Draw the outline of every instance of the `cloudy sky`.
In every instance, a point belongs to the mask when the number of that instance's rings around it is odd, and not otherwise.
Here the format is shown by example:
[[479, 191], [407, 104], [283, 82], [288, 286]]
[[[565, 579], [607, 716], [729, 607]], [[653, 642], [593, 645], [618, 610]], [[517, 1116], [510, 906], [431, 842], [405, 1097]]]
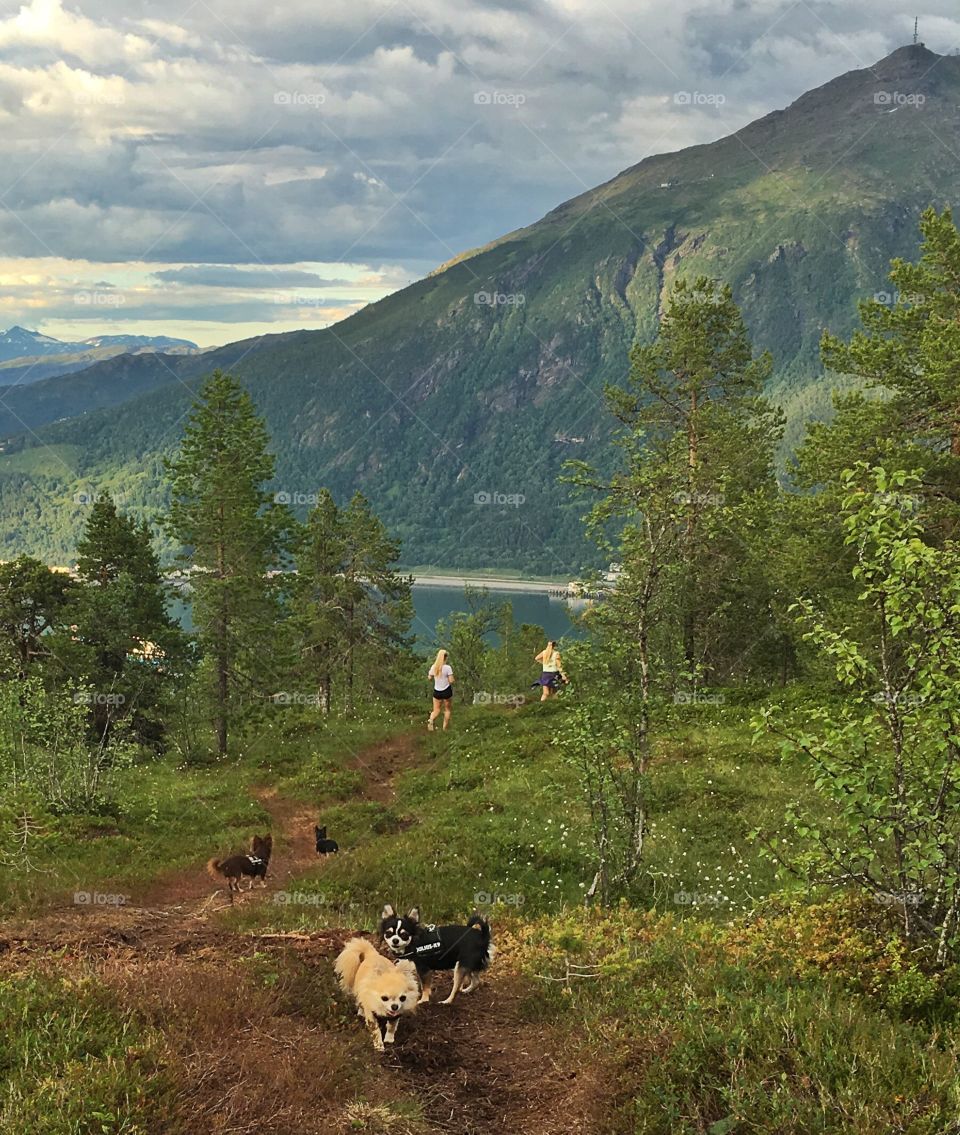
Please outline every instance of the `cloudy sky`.
[[[912, 38], [913, 12], [885, 0], [672, 0], [300, 0], [31, 0], [26, 4], [0, 0], [0, 327], [18, 323], [63, 338], [126, 332], [181, 335], [207, 346], [265, 332], [322, 326], [424, 274], [458, 253], [535, 220], [554, 206], [651, 154], [717, 138], [844, 71], [869, 65]], [[943, 2], [919, 10], [921, 38], [938, 53], [960, 46], [955, 4]], [[674, 97], [685, 90], [723, 96], [685, 106]]]

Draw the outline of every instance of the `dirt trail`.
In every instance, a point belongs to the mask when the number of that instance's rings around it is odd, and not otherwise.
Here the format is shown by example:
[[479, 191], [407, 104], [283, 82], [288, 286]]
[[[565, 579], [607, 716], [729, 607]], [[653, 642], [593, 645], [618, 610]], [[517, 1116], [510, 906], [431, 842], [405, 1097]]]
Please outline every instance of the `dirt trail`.
[[[591, 1071], [578, 1066], [561, 1032], [527, 1024], [522, 1011], [524, 987], [501, 958], [478, 991], [450, 1006], [438, 1004], [449, 989], [449, 975], [438, 975], [433, 1000], [402, 1025], [395, 1050], [378, 1059], [385, 1087], [400, 1095], [415, 1090], [433, 1131], [473, 1135], [494, 1130], [520, 1135], [587, 1135], [599, 1130], [593, 1117], [604, 1094]], [[261, 934], [233, 931], [214, 916], [229, 906], [226, 890], [217, 888], [199, 863], [195, 869], [173, 873], [146, 889], [136, 906], [70, 909], [0, 926], [0, 968], [8, 972], [49, 958], [59, 965], [80, 961], [106, 970], [117, 965], [129, 972], [160, 965], [169, 979], [189, 980], [196, 966], [228, 965], [231, 960], [266, 954], [302, 962], [309, 972], [329, 964], [355, 930], [334, 927], [305, 934]], [[318, 865], [312, 833], [317, 811], [281, 797], [273, 787], [261, 787], [253, 792], [271, 817], [275, 844], [268, 886], [237, 895], [236, 905], [270, 901], [272, 894]], [[396, 800], [395, 779], [401, 772], [424, 764], [422, 735], [402, 734], [362, 751], [350, 763], [363, 777], [362, 797], [388, 805]], [[208, 1112], [195, 1130], [211, 1135], [223, 1132], [288, 1131], [287, 1126], [263, 1127], [266, 1115], [252, 1116], [247, 1127], [233, 1116], [218, 1123]], [[329, 1117], [308, 1111], [289, 1126], [301, 1135], [333, 1131]], [[317, 1029], [303, 1025], [302, 1046], [317, 1044]], [[356, 1022], [350, 1017], [336, 1026], [350, 1028]]]

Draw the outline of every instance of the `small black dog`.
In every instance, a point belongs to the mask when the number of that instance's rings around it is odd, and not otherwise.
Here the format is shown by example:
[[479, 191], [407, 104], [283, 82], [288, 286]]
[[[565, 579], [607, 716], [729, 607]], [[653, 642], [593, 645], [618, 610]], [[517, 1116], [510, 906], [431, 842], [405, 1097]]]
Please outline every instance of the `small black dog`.
[[382, 910], [380, 933], [385, 944], [397, 958], [414, 962], [422, 985], [421, 1003], [430, 1000], [434, 970], [454, 969], [451, 993], [442, 1003], [452, 1004], [458, 993], [471, 993], [480, 983], [480, 973], [488, 967], [495, 954], [489, 923], [476, 912], [469, 918], [466, 925], [425, 926], [421, 924], [418, 908], [414, 908], [405, 916], [400, 915], [388, 903]]
[[315, 826], [316, 848], [317, 855], [325, 855], [329, 853], [335, 853], [339, 851], [339, 844], [334, 840], [328, 839], [326, 826], [323, 827]]

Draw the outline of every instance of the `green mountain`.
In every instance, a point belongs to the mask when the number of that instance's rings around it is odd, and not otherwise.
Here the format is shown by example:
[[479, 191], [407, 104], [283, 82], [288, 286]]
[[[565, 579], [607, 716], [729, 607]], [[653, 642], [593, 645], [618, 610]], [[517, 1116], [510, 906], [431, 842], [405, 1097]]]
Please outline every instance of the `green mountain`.
[[[85, 507], [75, 494], [111, 491], [129, 507], [149, 513], [160, 505], [160, 456], [175, 447], [197, 380], [216, 365], [229, 366], [248, 386], [271, 429], [278, 458], [277, 488], [297, 505], [324, 484], [342, 496], [360, 487], [404, 544], [407, 563], [562, 573], [578, 568], [588, 554], [579, 532], [579, 506], [555, 482], [564, 460], [601, 456], [608, 427], [600, 396], [604, 383], [623, 380], [631, 343], [652, 337], [665, 293], [677, 276], [704, 273], [730, 281], [758, 347], [770, 348], [777, 363], [770, 394], [785, 404], [795, 437], [804, 419], [826, 408], [830, 389], [817, 357], [822, 327], [845, 333], [856, 321], [855, 301], [885, 290], [888, 259], [916, 254], [918, 213], [928, 204], [950, 204], [960, 171], [960, 58], [939, 57], [919, 45], [901, 48], [871, 68], [847, 73], [716, 143], [649, 158], [527, 227], [456, 259], [430, 276], [326, 330], [268, 337], [193, 356], [115, 359], [77, 374], [36, 384], [44, 405], [24, 394], [16, 414], [31, 430], [7, 438], [0, 464], [0, 556], [26, 551], [68, 562]], [[84, 384], [65, 421], [51, 422], [64, 384]]]

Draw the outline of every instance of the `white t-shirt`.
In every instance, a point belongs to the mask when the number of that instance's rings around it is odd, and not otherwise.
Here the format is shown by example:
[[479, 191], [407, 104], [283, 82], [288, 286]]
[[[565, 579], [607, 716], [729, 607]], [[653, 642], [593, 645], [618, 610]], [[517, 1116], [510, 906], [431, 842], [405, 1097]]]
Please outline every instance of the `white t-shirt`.
[[452, 667], [448, 664], [444, 664], [441, 668], [440, 675], [429, 674], [434, 677], [434, 689], [438, 691], [444, 691], [450, 687], [450, 679], [453, 674]]

